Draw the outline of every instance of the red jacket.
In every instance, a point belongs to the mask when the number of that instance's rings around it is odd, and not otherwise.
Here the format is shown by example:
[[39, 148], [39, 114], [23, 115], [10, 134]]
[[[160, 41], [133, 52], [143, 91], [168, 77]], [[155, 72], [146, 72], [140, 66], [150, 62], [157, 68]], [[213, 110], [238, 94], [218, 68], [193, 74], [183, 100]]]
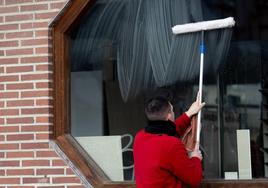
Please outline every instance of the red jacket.
[[[140, 130], [135, 137], [133, 149], [135, 174], [137, 188], [180, 188], [187, 184], [191, 186], [198, 186], [202, 179], [202, 171], [201, 162], [199, 158], [195, 157], [189, 158], [186, 150], [182, 142], [177, 138], [173, 136], [169, 136], [165, 134], [154, 134], [148, 133], [143, 130]], [[181, 136], [190, 124], [190, 119], [185, 113], [175, 120], [176, 129]]]

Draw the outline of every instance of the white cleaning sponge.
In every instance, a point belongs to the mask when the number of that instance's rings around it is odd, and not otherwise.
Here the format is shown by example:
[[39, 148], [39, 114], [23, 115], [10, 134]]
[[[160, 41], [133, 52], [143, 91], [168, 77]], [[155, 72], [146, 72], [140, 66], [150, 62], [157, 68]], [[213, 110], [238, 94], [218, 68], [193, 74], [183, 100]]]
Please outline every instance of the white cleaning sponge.
[[184, 33], [195, 32], [205, 30], [210, 30], [223, 28], [232, 27], [235, 25], [235, 22], [233, 17], [227, 17], [229, 18], [213, 20], [209, 21], [205, 21], [193, 23], [183, 24], [172, 27], [172, 32], [175, 34], [180, 34]]

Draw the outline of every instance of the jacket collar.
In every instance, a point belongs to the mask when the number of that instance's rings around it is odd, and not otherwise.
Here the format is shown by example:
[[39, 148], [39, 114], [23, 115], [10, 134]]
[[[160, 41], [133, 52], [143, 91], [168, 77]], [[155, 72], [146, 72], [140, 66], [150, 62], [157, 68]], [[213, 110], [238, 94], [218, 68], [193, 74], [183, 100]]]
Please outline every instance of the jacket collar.
[[176, 126], [174, 122], [169, 120], [165, 121], [166, 120], [158, 120], [156, 121], [148, 121], [148, 125], [145, 128], [145, 132], [153, 134], [166, 134], [170, 136], [173, 136], [178, 137], [178, 134], [176, 130]]

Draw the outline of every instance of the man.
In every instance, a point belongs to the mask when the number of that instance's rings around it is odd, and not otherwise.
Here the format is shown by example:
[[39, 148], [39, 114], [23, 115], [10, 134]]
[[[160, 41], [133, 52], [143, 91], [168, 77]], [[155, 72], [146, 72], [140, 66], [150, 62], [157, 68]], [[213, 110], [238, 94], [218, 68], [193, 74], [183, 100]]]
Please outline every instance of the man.
[[148, 125], [136, 135], [133, 148], [135, 176], [137, 188], [180, 188], [189, 185], [192, 187], [199, 185], [202, 179], [202, 168], [201, 164], [202, 156], [200, 151], [198, 150], [193, 151], [188, 154], [183, 143], [179, 140], [179, 136], [181, 136], [190, 124], [190, 119], [194, 114], [198, 113], [205, 103], [199, 104], [198, 100], [195, 101], [188, 110], [175, 120], [174, 117], [173, 107], [169, 101], [162, 97], [155, 97], [148, 101], [145, 108], [145, 112], [148, 119]]

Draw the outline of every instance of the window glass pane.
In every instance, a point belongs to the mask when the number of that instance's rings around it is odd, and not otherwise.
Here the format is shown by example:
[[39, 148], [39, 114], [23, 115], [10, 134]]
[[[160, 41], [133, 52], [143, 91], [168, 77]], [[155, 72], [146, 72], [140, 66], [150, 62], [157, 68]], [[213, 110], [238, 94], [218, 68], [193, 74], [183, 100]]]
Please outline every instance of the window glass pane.
[[[122, 26], [124, 17], [127, 10], [123, 1], [117, 0], [112, 1], [98, 0], [95, 4], [82, 19], [76, 28], [71, 31], [71, 43], [70, 47], [71, 69], [71, 133], [95, 161], [92, 146], [100, 147], [102, 151], [96, 151], [96, 155], [107, 156], [113, 152], [116, 162], [109, 162], [108, 167], [96, 161], [104, 170], [111, 179], [117, 181], [133, 179], [133, 161], [131, 149], [132, 147], [131, 138], [146, 125], [147, 121], [144, 114], [143, 104], [147, 97], [153, 94], [160, 93], [170, 98], [177, 116], [183, 113], [195, 99], [198, 88], [198, 74], [193, 78], [179, 81], [171, 84], [166, 84], [153, 90], [149, 88], [129, 100], [125, 101], [122, 96], [122, 82], [120, 86], [120, 70], [119, 41], [113, 39], [124, 34], [116, 29]], [[203, 165], [205, 178], [212, 179], [224, 178], [224, 172], [238, 172], [237, 141], [236, 130], [241, 129], [250, 129], [250, 135], [252, 171], [253, 178], [268, 177], [267, 156], [268, 146], [267, 111], [267, 97], [261, 94], [260, 89], [268, 89], [267, 69], [268, 59], [268, 32], [267, 21], [268, 13], [267, 4], [263, 1], [257, 1], [249, 0], [245, 1], [223, 0], [225, 1], [205, 0], [202, 2], [203, 20], [210, 20], [233, 16], [237, 23], [233, 31], [232, 41], [227, 56], [221, 63], [216, 73], [213, 67], [207, 67], [206, 60], [211, 60], [213, 56], [205, 55], [205, 69], [209, 70], [204, 76], [203, 96], [206, 106], [202, 112], [201, 148], [204, 156]], [[151, 69], [144, 65], [148, 60], [140, 62], [143, 71], [151, 75]], [[142, 82], [133, 82], [130, 86], [130, 91], [137, 90]], [[141, 48], [147, 53], [141, 40], [135, 43], [137, 49]], [[146, 28], [141, 27], [133, 32], [133, 36]], [[101, 21], [105, 21], [100, 29], [96, 24]], [[196, 19], [196, 15], [190, 14], [191, 19]], [[112, 6], [106, 7], [108, 2], [113, 2]], [[109, 144], [105, 146], [105, 140], [110, 139]], [[129, 69], [125, 69], [125, 74], [129, 75]], [[133, 51], [133, 59], [137, 56]], [[131, 168], [123, 170], [123, 166]], [[205, 33], [207, 39], [210, 33]], [[109, 18], [104, 20], [103, 16]]]
[[204, 101], [206, 101], [206, 106], [204, 110], [202, 112], [202, 121], [201, 144], [201, 149], [203, 152], [204, 159], [203, 160], [204, 176], [209, 179], [218, 178], [220, 177], [220, 152], [220, 142], [219, 137], [220, 129], [218, 113], [219, 115], [218, 95], [218, 91], [217, 82], [215, 79], [215, 84], [206, 85], [203, 89], [204, 93], [203, 98]]
[[220, 18], [232, 15], [236, 21], [236, 26], [233, 33], [233, 37], [228, 56], [226, 61], [220, 70], [218, 86], [219, 90], [219, 112], [220, 133], [219, 138], [221, 142], [220, 147], [221, 154], [220, 167], [220, 177], [224, 177], [224, 172], [238, 172], [238, 164], [237, 141], [236, 130], [241, 129], [250, 129], [250, 134], [252, 173], [253, 178], [255, 178], [267, 176], [267, 172], [263, 172], [266, 167], [264, 158], [263, 148], [267, 139], [264, 132], [267, 125], [260, 120], [263, 114], [267, 114], [262, 104], [266, 101], [265, 95], [261, 95], [260, 89], [266, 87], [267, 82], [264, 72], [267, 72], [267, 52], [267, 42], [268, 34], [266, 17], [268, 8], [264, 1], [254, 1], [250, 0], [244, 1], [220, 1], [206, 0], [203, 7], [206, 11], [204, 11], [205, 15], [208, 19]]
[[263, 159], [263, 154], [261, 150], [262, 144], [261, 138], [262, 136], [262, 129], [260, 119], [261, 93], [258, 91], [261, 87], [261, 60], [262, 62], [261, 53], [261, 42], [248, 40], [246, 41], [237, 41], [232, 44], [230, 51], [230, 55], [227, 62], [226, 62], [224, 70], [221, 75], [222, 83], [221, 81], [222, 94], [224, 103], [222, 116], [223, 120], [224, 134], [222, 141], [224, 144], [224, 150], [222, 151], [224, 159], [223, 166], [223, 172], [230, 172], [237, 171], [238, 167], [237, 139], [236, 130], [241, 129], [249, 129], [250, 131], [251, 154], [252, 166], [252, 173], [253, 177], [264, 177], [263, 170], [264, 166]]
[[260, 136], [261, 131], [260, 122], [260, 102], [261, 97], [259, 92], [260, 84], [239, 84], [235, 85], [227, 85], [226, 100], [224, 106], [224, 140], [225, 148], [224, 146], [225, 154], [225, 164], [224, 171], [237, 171], [237, 157], [236, 134], [236, 129], [250, 129], [251, 140], [252, 158], [252, 170], [253, 176], [260, 175], [263, 173], [263, 165], [259, 165], [261, 158], [258, 159], [257, 165], [255, 157], [259, 157], [262, 153], [260, 149], [261, 145]]

